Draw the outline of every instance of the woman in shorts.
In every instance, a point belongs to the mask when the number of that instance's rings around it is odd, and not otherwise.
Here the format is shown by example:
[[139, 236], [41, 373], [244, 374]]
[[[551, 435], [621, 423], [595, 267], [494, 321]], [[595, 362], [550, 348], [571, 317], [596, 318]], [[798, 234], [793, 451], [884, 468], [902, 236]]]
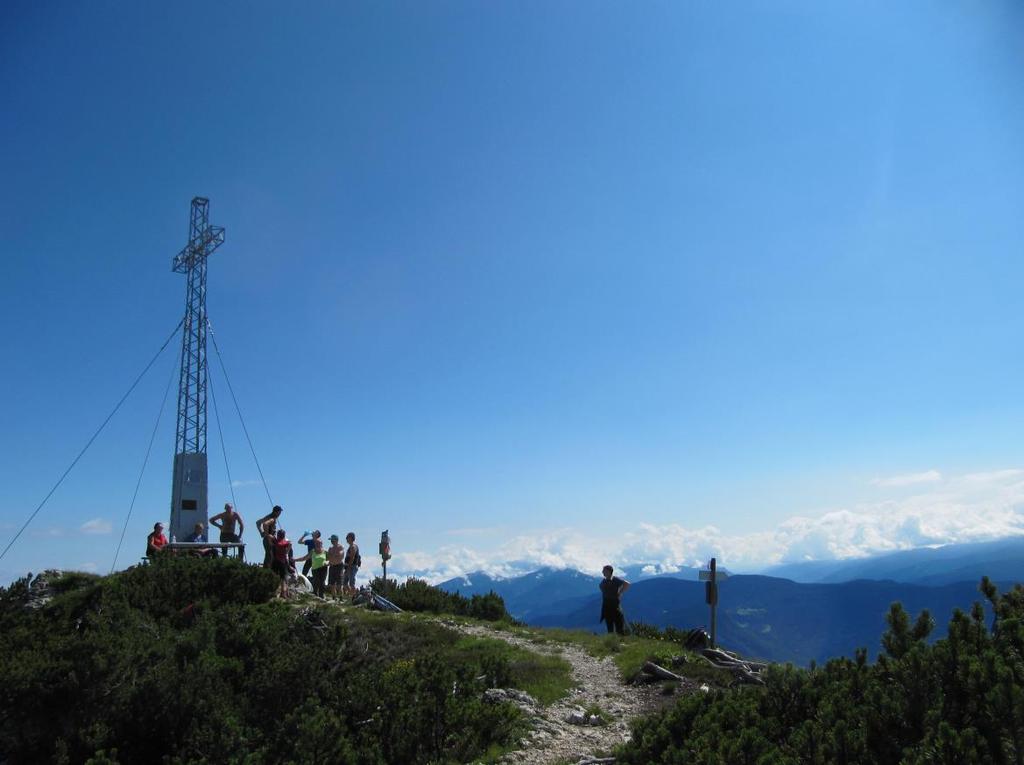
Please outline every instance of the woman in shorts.
[[325, 583], [328, 572], [327, 553], [319, 536], [314, 539], [314, 548], [304, 556], [294, 559], [295, 563], [306, 561], [310, 563], [310, 567], [313, 595], [323, 599], [325, 594]]
[[276, 536], [273, 546], [273, 558], [271, 566], [272, 571], [279, 576], [281, 581], [280, 596], [286, 599], [289, 595], [287, 580], [289, 572], [289, 554], [291, 546], [290, 542], [286, 537], [285, 529], [277, 529]]

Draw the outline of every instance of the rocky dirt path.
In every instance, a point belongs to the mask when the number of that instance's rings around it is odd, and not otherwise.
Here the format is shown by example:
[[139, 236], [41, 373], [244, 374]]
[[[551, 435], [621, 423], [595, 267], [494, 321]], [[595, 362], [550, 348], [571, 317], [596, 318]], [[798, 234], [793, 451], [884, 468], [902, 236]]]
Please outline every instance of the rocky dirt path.
[[[579, 763], [606, 756], [613, 747], [630, 740], [629, 722], [634, 718], [650, 712], [669, 700], [661, 694], [659, 685], [628, 685], [621, 680], [619, 672], [611, 657], [595, 658], [577, 645], [551, 642], [535, 643], [526, 638], [480, 625], [465, 625], [452, 622], [442, 622], [448, 627], [469, 635], [498, 639], [533, 652], [557, 655], [570, 663], [576, 686], [567, 697], [546, 707], [535, 703], [520, 703], [520, 707], [531, 717], [531, 732], [520, 741], [520, 747], [502, 758], [501, 763], [549, 765], [556, 763]], [[568, 720], [594, 704], [601, 709], [607, 721], [604, 725], [579, 725]], [[687, 686], [679, 690], [684, 693], [696, 691], [696, 684], [687, 682]]]

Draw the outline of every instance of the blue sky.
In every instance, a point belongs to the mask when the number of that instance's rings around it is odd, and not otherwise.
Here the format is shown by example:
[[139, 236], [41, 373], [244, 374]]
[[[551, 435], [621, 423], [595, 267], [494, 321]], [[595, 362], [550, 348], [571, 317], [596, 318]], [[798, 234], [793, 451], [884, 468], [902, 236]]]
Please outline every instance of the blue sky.
[[[179, 319], [185, 285], [169, 263], [185, 242], [190, 197], [204, 194], [228, 239], [210, 263], [209, 312], [275, 501], [286, 507], [286, 529], [355, 530], [366, 543], [390, 527], [400, 570], [436, 574], [525, 560], [585, 565], [632, 556], [677, 565], [718, 552], [744, 565], [1024, 532], [1024, 468], [1020, 291], [1024, 237], [1024, 96], [1019, 87], [1024, 12], [1017, 3], [807, 3], [732, 3], [239, 3], [6, 3], [0, 13], [0, 247], [4, 262], [4, 339], [3, 536], [12, 536]], [[50, 565], [109, 568], [161, 398], [177, 361], [168, 353], [0, 565], [4, 577]], [[168, 514], [173, 422], [165, 411], [120, 563], [137, 557], [147, 528]], [[239, 428], [220, 399], [238, 508], [252, 519], [268, 504]], [[211, 506], [230, 494], [211, 421]]]

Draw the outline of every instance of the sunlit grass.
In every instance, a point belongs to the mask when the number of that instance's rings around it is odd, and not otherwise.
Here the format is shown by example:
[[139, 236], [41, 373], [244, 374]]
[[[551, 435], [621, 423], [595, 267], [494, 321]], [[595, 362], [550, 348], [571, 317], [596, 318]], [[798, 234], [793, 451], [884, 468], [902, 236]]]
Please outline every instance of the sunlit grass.
[[628, 635], [622, 636], [579, 629], [536, 627], [509, 620], [490, 622], [460, 616], [415, 614], [393, 614], [369, 611], [361, 608], [349, 608], [349, 612], [356, 614], [358, 618], [383, 619], [421, 619], [446, 621], [462, 625], [472, 625], [505, 632], [556, 652], [564, 645], [577, 645], [596, 658], [611, 657], [623, 681], [632, 683], [642, 675], [642, 666], [647, 661], [651, 661], [683, 677], [715, 687], [728, 687], [734, 679], [728, 671], [713, 667], [699, 655], [685, 649], [681, 644], [668, 640]]
[[538, 653], [508, 644], [499, 639], [464, 636], [454, 645], [457, 651], [468, 658], [501, 657], [507, 661], [512, 675], [512, 686], [528, 693], [543, 704], [549, 704], [567, 695], [574, 684], [571, 675], [571, 664], [558, 656]]

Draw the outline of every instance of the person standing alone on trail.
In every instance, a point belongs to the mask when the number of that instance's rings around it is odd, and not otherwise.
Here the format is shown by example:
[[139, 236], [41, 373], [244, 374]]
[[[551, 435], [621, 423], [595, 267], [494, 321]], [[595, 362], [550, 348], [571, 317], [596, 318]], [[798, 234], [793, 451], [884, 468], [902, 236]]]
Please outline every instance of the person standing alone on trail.
[[344, 564], [343, 585], [342, 590], [343, 594], [354, 595], [356, 592], [355, 580], [358, 569], [361, 565], [361, 557], [359, 552], [359, 548], [355, 541], [356, 538], [354, 532], [349, 532], [346, 536], [346, 540], [348, 544], [344, 560]]
[[342, 584], [344, 565], [345, 550], [344, 546], [339, 543], [339, 538], [336, 534], [332, 534], [330, 538], [332, 545], [327, 551], [328, 569], [328, 583], [329, 589], [333, 597], [338, 598]]
[[630, 583], [618, 577], [613, 576], [614, 568], [610, 565], [606, 565], [603, 569], [603, 579], [599, 585], [602, 596], [602, 606], [600, 620], [606, 622], [608, 634], [614, 632], [620, 635], [625, 635], [625, 618], [621, 606], [621, 596], [630, 588]]
[[[244, 532], [244, 522], [240, 514], [235, 511], [232, 503], [225, 503], [224, 511], [210, 518], [209, 523], [220, 530], [219, 541], [223, 543], [241, 543], [241, 536]], [[226, 547], [221, 550], [226, 558], [228, 553]]]

